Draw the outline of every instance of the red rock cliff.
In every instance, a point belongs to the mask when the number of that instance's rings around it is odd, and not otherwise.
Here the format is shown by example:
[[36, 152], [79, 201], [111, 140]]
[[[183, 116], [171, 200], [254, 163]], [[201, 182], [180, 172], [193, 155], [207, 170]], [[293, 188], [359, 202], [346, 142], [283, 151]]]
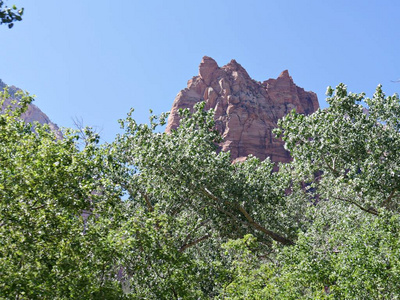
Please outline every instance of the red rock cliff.
[[251, 79], [245, 69], [234, 60], [220, 68], [212, 58], [205, 56], [199, 66], [199, 75], [189, 80], [187, 88], [179, 92], [174, 101], [168, 121], [166, 131], [169, 132], [179, 125], [178, 109], [183, 108], [193, 108], [194, 104], [200, 101], [206, 101], [206, 109], [215, 109], [216, 124], [222, 135], [224, 140], [220, 145], [223, 151], [230, 151], [232, 160], [241, 160], [251, 153], [262, 160], [269, 156], [273, 162], [288, 162], [290, 158], [289, 153], [284, 150], [282, 141], [274, 138], [271, 130], [277, 126], [277, 121], [294, 108], [298, 113], [311, 114], [319, 108], [317, 95], [295, 85], [287, 70], [283, 71], [277, 79], [270, 79], [261, 83]]

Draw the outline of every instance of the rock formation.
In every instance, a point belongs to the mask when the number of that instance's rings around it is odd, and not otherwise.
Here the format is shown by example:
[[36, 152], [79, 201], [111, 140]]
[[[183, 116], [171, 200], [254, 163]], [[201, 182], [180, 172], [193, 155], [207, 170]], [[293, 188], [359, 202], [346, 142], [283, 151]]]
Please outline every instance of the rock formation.
[[277, 125], [277, 121], [293, 109], [302, 114], [311, 114], [319, 108], [317, 95], [295, 85], [287, 70], [283, 71], [277, 79], [269, 79], [263, 82], [253, 81], [242, 66], [233, 60], [221, 68], [212, 58], [205, 56], [199, 66], [199, 75], [192, 78], [185, 89], [179, 92], [174, 101], [168, 121], [166, 132], [170, 132], [179, 125], [178, 109], [183, 108], [193, 108], [194, 104], [200, 101], [206, 101], [206, 109], [214, 109], [217, 129], [222, 133], [224, 141], [219, 145], [223, 151], [230, 151], [232, 160], [242, 160], [251, 153], [262, 160], [269, 156], [273, 162], [290, 162], [290, 154], [284, 150], [282, 141], [275, 138], [271, 132]]
[[[24, 121], [28, 123], [32, 123], [36, 121], [43, 125], [44, 124], [48, 124], [51, 130], [56, 133], [57, 137], [61, 139], [62, 135], [61, 132], [58, 126], [50, 120], [48, 116], [40, 110], [37, 106], [33, 104], [29, 104], [27, 111], [23, 114], [22, 113], [21, 117]], [[14, 86], [8, 86], [8, 91], [11, 97], [11, 99], [7, 99], [5, 103], [2, 105], [9, 105], [12, 99], [16, 99], [15, 97], [15, 93], [20, 90], [20, 89]], [[0, 78], [0, 91], [4, 91], [2, 90], [7, 86]]]

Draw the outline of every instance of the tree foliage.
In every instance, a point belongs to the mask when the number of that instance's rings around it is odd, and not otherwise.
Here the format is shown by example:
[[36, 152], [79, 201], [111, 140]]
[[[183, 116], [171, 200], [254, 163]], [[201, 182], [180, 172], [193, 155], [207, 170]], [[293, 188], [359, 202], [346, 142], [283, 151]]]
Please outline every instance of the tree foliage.
[[254, 299], [396, 299], [400, 296], [399, 241], [400, 161], [399, 157], [400, 135], [399, 127], [400, 113], [400, 102], [398, 96], [386, 97], [379, 85], [372, 99], [364, 98], [363, 94], [348, 93], [345, 86], [341, 84], [335, 90], [329, 89], [328, 108], [307, 116], [291, 113], [280, 122], [280, 128], [275, 131], [278, 136], [282, 136], [286, 147], [291, 153], [293, 161], [290, 165], [293, 183], [303, 186], [303, 190], [308, 199], [307, 215], [311, 226], [299, 233], [295, 245], [278, 250], [274, 260], [262, 263], [253, 264], [254, 268], [246, 266], [247, 272], [235, 278], [235, 288], [227, 295], [235, 299], [241, 299], [242, 290], [249, 292], [249, 285], [242, 284], [243, 277], [248, 281], [260, 281], [258, 274], [267, 270], [268, 278], [263, 281], [264, 287], [251, 289], [250, 294], [254, 295]]
[[[159, 125], [152, 116], [150, 125], [139, 125], [130, 117], [123, 121], [127, 133], [117, 139], [113, 146], [119, 158], [119, 163], [125, 170], [117, 181], [124, 181], [124, 186], [129, 192], [132, 199], [142, 199], [150, 211], [155, 204], [167, 214], [177, 217], [190, 218], [205, 230], [198, 228], [196, 232], [210, 235], [215, 229], [221, 236], [235, 238], [249, 232], [259, 236], [260, 241], [270, 245], [273, 239], [283, 244], [292, 244], [296, 219], [291, 216], [297, 213], [285, 198], [285, 189], [289, 184], [286, 174], [272, 172], [273, 166], [269, 159], [262, 162], [252, 156], [242, 164], [231, 164], [229, 153], [222, 152], [218, 153], [215, 143], [220, 139], [219, 133], [214, 129], [213, 111], [204, 111], [204, 103], [196, 104], [194, 113], [190, 114], [189, 110], [182, 111], [183, 118], [180, 127], [170, 134], [162, 134], [154, 131]], [[159, 122], [164, 125], [164, 115]]]
[[[216, 144], [222, 139], [214, 128], [213, 111], [204, 111], [204, 104], [197, 104], [193, 111], [182, 110], [180, 126], [169, 134], [161, 133], [158, 128], [164, 125], [167, 115], [151, 116], [149, 124], [137, 124], [130, 113], [120, 124], [125, 130], [113, 143], [99, 146], [97, 135], [87, 128], [77, 133], [68, 129], [60, 140], [45, 126], [26, 124], [18, 117], [32, 98], [23, 94], [18, 105], [3, 109], [0, 119], [0, 298], [143, 299], [398, 299], [400, 287], [399, 191], [400, 183], [400, 102], [398, 96], [386, 97], [379, 86], [372, 99], [365, 98], [363, 94], [348, 93], [344, 85], [339, 85], [335, 91], [329, 89], [328, 108], [307, 116], [291, 113], [282, 120], [275, 132], [285, 143], [293, 158], [292, 162], [278, 165], [278, 172], [270, 160], [260, 161], [251, 155], [245, 162], [232, 164], [228, 153], [218, 151]], [[84, 146], [79, 147], [79, 139], [84, 139]]]
[[3, 0], [0, 0], [0, 25], [3, 24], [7, 24], [8, 28], [12, 28], [14, 26], [14, 22], [17, 21], [21, 21], [24, 10], [24, 8], [19, 9], [14, 5], [10, 8], [5, 5]]
[[[19, 103], [4, 107], [0, 119], [0, 283], [0, 298], [8, 298], [25, 299], [88, 298], [88, 295], [101, 295], [114, 287], [113, 282], [104, 279], [117, 267], [113, 263], [115, 258], [107, 252], [108, 245], [102, 239], [108, 236], [114, 225], [111, 221], [118, 209], [120, 200], [118, 191], [114, 190], [106, 180], [102, 179], [102, 164], [100, 151], [96, 145], [98, 137], [88, 130], [87, 135], [90, 142], [82, 151], [76, 147], [76, 134], [67, 132], [63, 139], [57, 140], [54, 133], [46, 126], [35, 125], [34, 129], [18, 117], [33, 99], [28, 95], [21, 95]], [[2, 102], [9, 96], [6, 90], [1, 96]]]

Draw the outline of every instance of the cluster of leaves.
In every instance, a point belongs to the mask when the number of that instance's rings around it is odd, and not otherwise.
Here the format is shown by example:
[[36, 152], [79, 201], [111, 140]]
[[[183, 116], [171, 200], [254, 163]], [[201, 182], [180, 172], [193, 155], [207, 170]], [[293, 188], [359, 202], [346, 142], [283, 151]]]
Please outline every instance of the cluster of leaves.
[[[60, 140], [45, 126], [26, 124], [18, 117], [33, 99], [28, 95], [21, 95], [18, 105], [3, 107], [0, 122], [0, 297], [15, 298], [192, 299], [397, 299], [400, 286], [399, 192], [400, 182], [400, 102], [398, 96], [386, 97], [379, 86], [372, 100], [348, 92], [343, 84], [329, 91], [329, 108], [307, 116], [291, 113], [282, 120], [276, 132], [284, 141], [293, 158], [291, 163], [279, 165], [279, 171], [270, 160], [260, 161], [253, 156], [241, 163], [232, 164], [228, 153], [216, 151], [221, 138], [215, 128], [213, 112], [204, 110], [204, 103], [197, 104], [193, 111], [182, 110], [180, 127], [168, 134], [159, 132], [158, 127], [164, 125], [167, 115], [152, 116], [149, 124], [137, 124], [130, 113], [126, 119], [120, 121], [125, 133], [118, 136], [113, 144], [98, 146], [98, 136], [87, 128], [79, 133], [68, 130]], [[79, 138], [85, 139], [84, 147], [79, 147]], [[1, 96], [3, 100], [9, 97], [6, 90]], [[362, 104], [368, 105], [368, 112]]]
[[14, 22], [17, 21], [21, 21], [24, 10], [23, 8], [19, 9], [14, 5], [10, 8], [6, 6], [2, 6], [4, 5], [4, 0], [0, 0], [0, 25], [3, 24], [7, 24], [8, 28], [12, 28], [14, 26]]

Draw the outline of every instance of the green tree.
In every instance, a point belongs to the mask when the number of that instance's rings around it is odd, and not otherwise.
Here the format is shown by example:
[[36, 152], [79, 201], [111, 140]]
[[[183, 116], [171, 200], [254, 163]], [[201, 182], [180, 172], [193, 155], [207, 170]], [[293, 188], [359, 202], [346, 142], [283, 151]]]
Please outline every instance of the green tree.
[[11, 28], [14, 26], [14, 22], [17, 21], [21, 21], [24, 10], [24, 8], [19, 9], [14, 5], [10, 8], [4, 5], [4, 1], [0, 0], [0, 25], [3, 24], [8, 24], [8, 27]]
[[[254, 299], [397, 299], [400, 295], [399, 232], [400, 226], [399, 212], [400, 162], [399, 152], [400, 142], [400, 102], [398, 96], [386, 97], [379, 85], [372, 99], [365, 98], [363, 94], [348, 93], [345, 86], [341, 84], [334, 90], [328, 89], [330, 107], [308, 116], [300, 115], [293, 112], [281, 121], [276, 133], [284, 139], [286, 148], [291, 152], [294, 161], [288, 165], [294, 185], [302, 186], [310, 225], [305, 231], [299, 232], [295, 246], [276, 249], [275, 254], [270, 261], [253, 263], [252, 267], [244, 266], [237, 272], [234, 281], [227, 286], [226, 298], [241, 299], [244, 290], [254, 295]], [[262, 287], [255, 285], [250, 291], [246, 281], [264, 282]], [[253, 253], [243, 253], [246, 260]], [[265, 279], [260, 279], [259, 273], [265, 273]]]
[[[220, 141], [220, 135], [214, 128], [213, 111], [204, 111], [204, 102], [196, 106], [193, 114], [188, 110], [183, 110], [179, 128], [170, 134], [157, 132], [157, 126], [165, 124], [165, 114], [159, 118], [152, 116], [149, 124], [137, 124], [131, 116], [120, 122], [127, 132], [117, 138], [114, 143], [108, 146], [111, 159], [107, 170], [109, 178], [128, 192], [129, 197], [128, 201], [143, 216], [157, 216], [168, 229], [162, 230], [155, 220], [145, 233], [162, 242], [137, 246], [136, 234], [131, 233], [135, 247], [131, 249], [140, 248], [140, 253], [149, 253], [140, 265], [132, 256], [134, 251], [127, 251], [125, 266], [130, 279], [130, 286], [133, 291], [145, 292], [147, 287], [152, 287], [147, 293], [156, 299], [160, 298], [160, 293], [174, 295], [185, 298], [196, 298], [202, 295], [206, 298], [216, 297], [227, 281], [231, 280], [232, 274], [228, 267], [231, 261], [221, 246], [230, 239], [240, 238], [249, 233], [257, 237], [259, 242], [259, 252], [271, 251], [274, 240], [281, 245], [293, 245], [299, 228], [305, 224], [301, 206], [295, 200], [297, 196], [288, 197], [286, 192], [290, 185], [290, 178], [287, 172], [273, 172], [274, 164], [267, 160], [262, 162], [251, 156], [245, 162], [238, 164], [231, 164], [229, 153], [217, 152], [216, 142]], [[167, 257], [155, 265], [154, 260], [160, 252]], [[150, 270], [162, 275], [153, 277], [149, 274]], [[184, 267], [186, 276], [182, 276], [182, 263], [189, 267]], [[167, 289], [161, 289], [169, 282], [174, 284]], [[181, 274], [178, 282], [175, 274]], [[178, 286], [187, 288], [177, 291]], [[148, 275], [138, 277], [141, 272]], [[297, 189], [291, 195], [298, 195]], [[167, 269], [161, 267], [166, 263]], [[153, 284], [159, 280], [160, 284]], [[175, 257], [174, 263], [170, 260]], [[154, 232], [150, 234], [152, 227]]]
[[170, 134], [156, 132], [157, 126], [165, 124], [165, 115], [158, 121], [153, 115], [150, 125], [136, 123], [130, 116], [121, 123], [127, 129], [125, 134], [118, 137], [111, 150], [118, 158], [120, 166], [119, 174], [115, 173], [116, 179], [129, 193], [131, 198], [151, 211], [156, 204], [166, 214], [193, 220], [193, 226], [198, 227], [196, 236], [191, 239], [205, 238], [215, 231], [223, 237], [240, 237], [249, 232], [259, 237], [260, 241], [270, 246], [273, 240], [285, 245], [290, 245], [298, 227], [301, 209], [286, 199], [285, 189], [290, 186], [290, 179], [285, 172], [272, 172], [274, 165], [269, 159], [262, 162], [251, 156], [245, 162], [238, 164], [231, 164], [229, 153], [217, 152], [216, 142], [220, 141], [220, 135], [214, 128], [213, 111], [204, 111], [204, 102], [196, 105], [193, 115], [187, 110], [182, 111], [182, 118], [179, 128]]
[[121, 218], [119, 212], [120, 194], [102, 175], [103, 162], [101, 151], [96, 145], [98, 137], [87, 129], [87, 146], [80, 151], [77, 146], [77, 134], [66, 132], [63, 139], [59, 139], [45, 126], [27, 124], [18, 117], [25, 111], [32, 98], [28, 95], [20, 94], [19, 103], [3, 107], [4, 100], [10, 96], [6, 91], [0, 94], [2, 111], [0, 118], [0, 280], [0, 298], [31, 299], [86, 298], [119, 295], [121, 291], [119, 282], [111, 279], [115, 277], [117, 265], [108, 237], [113, 231]]
[[[286, 147], [292, 154], [293, 162], [279, 165], [279, 171], [273, 172], [274, 164], [251, 157], [242, 163], [231, 164], [229, 153], [215, 151], [221, 136], [214, 130], [213, 111], [204, 111], [204, 104], [198, 104], [193, 111], [183, 110], [180, 126], [170, 134], [160, 133], [157, 127], [165, 124], [166, 114], [150, 117], [150, 124], [137, 124], [130, 113], [121, 123], [126, 132], [109, 145], [98, 146], [98, 136], [88, 129], [83, 130], [84, 146], [79, 147], [79, 134], [67, 130], [63, 139], [59, 139], [45, 126], [25, 124], [19, 117], [32, 99], [29, 95], [22, 95], [17, 106], [3, 108], [0, 120], [0, 295], [4, 298], [141, 299], [395, 299], [399, 297], [400, 283], [399, 201], [400, 173], [400, 102], [398, 96], [386, 97], [379, 86], [372, 99], [349, 93], [344, 85], [339, 85], [334, 92], [329, 89], [328, 108], [307, 116], [291, 113], [282, 120], [276, 134], [284, 139]], [[5, 91], [1, 99], [9, 97]]]
[[[32, 100], [31, 96], [20, 93], [9, 106], [3, 105], [10, 96], [6, 91], [1, 94], [0, 141], [0, 298], [47, 299], [106, 299], [123, 298], [172, 299], [177, 298], [192, 299], [207, 298], [218, 293], [218, 283], [224, 279], [224, 268], [213, 251], [197, 256], [188, 250], [203, 240], [196, 240], [196, 227], [189, 227], [185, 219], [166, 214], [156, 205], [145, 211], [136, 199], [123, 200], [121, 185], [114, 177], [122, 171], [127, 171], [117, 162], [115, 150], [112, 146], [97, 146], [98, 136], [88, 129], [77, 132], [66, 130], [62, 139], [57, 139], [47, 126], [26, 124], [20, 117]], [[211, 238], [207, 247], [218, 249], [220, 244]]]

